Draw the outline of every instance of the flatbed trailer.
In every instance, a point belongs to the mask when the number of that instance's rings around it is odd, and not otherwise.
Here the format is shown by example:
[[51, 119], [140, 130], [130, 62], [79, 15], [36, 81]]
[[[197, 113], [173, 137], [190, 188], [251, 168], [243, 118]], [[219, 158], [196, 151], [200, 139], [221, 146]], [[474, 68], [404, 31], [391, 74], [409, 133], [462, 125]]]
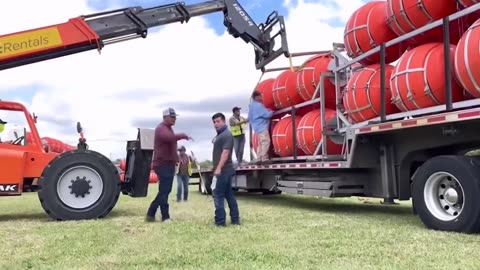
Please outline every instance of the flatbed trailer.
[[[296, 156], [271, 159], [271, 163], [266, 165], [247, 165], [238, 167], [233, 182], [233, 189], [255, 190], [267, 193], [283, 193], [328, 197], [347, 197], [351, 196], [381, 198], [387, 203], [392, 203], [396, 200], [412, 200], [414, 213], [418, 215], [427, 228], [439, 230], [471, 233], [480, 231], [480, 158], [465, 154], [480, 147], [480, 99], [471, 99], [459, 102], [452, 102], [451, 77], [445, 75], [446, 99], [445, 104], [418, 110], [386, 115], [385, 48], [391, 46], [435, 27], [444, 27], [444, 49], [449, 49], [449, 21], [457, 19], [480, 9], [480, 3], [470, 7], [386, 43], [352, 60], [345, 57], [341, 53], [344, 48], [343, 44], [334, 44], [330, 53], [334, 55], [335, 65], [330, 72], [321, 74], [321, 83], [324, 76], [332, 78], [336, 82], [337, 118], [327, 124], [325, 113], [323, 83], [318, 84], [316, 91], [321, 95], [299, 105], [277, 111], [276, 115], [288, 113], [294, 117], [297, 109], [315, 103], [319, 103], [322, 117], [322, 142], [329, 138], [344, 146], [341, 155], [323, 155], [319, 153], [327, 153], [327, 144], [320, 143], [315, 154], [310, 156]], [[359, 68], [357, 62], [375, 53], [380, 53], [381, 63], [381, 94], [382, 104], [380, 117], [352, 125], [344, 115], [341, 105], [340, 87], [351, 74], [352, 70]], [[212, 169], [201, 169], [200, 192], [211, 193], [210, 185], [212, 177]], [[445, 53], [445, 74], [451, 74], [449, 54]], [[264, 70], [264, 72], [284, 70], [281, 68]], [[290, 54], [292, 57], [309, 53]], [[252, 156], [256, 155], [250, 142]], [[298, 145], [294, 134], [294, 148]]]

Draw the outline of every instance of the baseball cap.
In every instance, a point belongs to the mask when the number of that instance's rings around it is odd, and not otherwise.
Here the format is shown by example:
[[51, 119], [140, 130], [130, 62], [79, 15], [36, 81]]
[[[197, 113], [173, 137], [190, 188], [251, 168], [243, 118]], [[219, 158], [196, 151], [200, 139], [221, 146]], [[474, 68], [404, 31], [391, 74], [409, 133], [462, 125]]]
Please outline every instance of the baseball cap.
[[170, 116], [174, 117], [178, 116], [173, 108], [168, 108], [163, 111], [163, 116]]
[[1, 119], [0, 120], [0, 124], [7, 124], [7, 122], [6, 122]]
[[233, 107], [232, 112], [234, 112], [238, 110], [242, 110], [241, 109], [240, 107]]

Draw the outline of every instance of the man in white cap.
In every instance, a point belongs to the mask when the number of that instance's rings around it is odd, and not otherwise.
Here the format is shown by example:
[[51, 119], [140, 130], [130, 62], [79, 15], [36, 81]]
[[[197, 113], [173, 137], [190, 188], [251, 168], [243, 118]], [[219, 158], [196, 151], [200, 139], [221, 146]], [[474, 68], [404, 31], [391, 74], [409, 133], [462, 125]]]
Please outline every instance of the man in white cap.
[[178, 161], [177, 148], [177, 141], [184, 139], [189, 140], [193, 139], [185, 133], [174, 133], [172, 126], [175, 125], [177, 114], [173, 108], [169, 108], [163, 111], [163, 121], [155, 129], [153, 165], [153, 168], [158, 178], [159, 192], [148, 209], [146, 217], [146, 221], [154, 221], [158, 206], [160, 209], [162, 222], [170, 221], [168, 197], [171, 192], [175, 173], [176, 165]]

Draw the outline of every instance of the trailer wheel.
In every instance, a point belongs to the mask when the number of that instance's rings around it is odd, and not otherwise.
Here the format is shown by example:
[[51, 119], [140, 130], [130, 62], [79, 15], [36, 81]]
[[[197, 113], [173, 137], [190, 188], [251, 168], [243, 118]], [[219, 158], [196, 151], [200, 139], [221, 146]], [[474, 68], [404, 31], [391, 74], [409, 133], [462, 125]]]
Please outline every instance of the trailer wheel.
[[101, 154], [97, 152], [89, 150], [76, 150], [67, 152], [61, 154], [51, 161], [44, 170], [39, 182], [40, 191], [38, 193], [41, 204], [46, 213], [52, 218], [58, 220], [74, 220], [102, 218], [108, 215], [116, 204], [120, 194], [120, 178], [117, 170], [111, 161]]
[[436, 230], [472, 233], [480, 231], [480, 168], [479, 159], [474, 157], [458, 156], [441, 156], [430, 159], [419, 168], [414, 177], [412, 188], [412, 197], [414, 207], [421, 220], [428, 228]]

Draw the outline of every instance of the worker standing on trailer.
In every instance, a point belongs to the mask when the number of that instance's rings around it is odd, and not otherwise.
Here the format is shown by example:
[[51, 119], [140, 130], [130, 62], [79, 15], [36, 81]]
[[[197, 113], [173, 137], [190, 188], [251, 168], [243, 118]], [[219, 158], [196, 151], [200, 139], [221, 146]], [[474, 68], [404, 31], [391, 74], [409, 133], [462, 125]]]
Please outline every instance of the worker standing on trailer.
[[232, 110], [233, 115], [229, 119], [230, 130], [232, 135], [234, 139], [234, 149], [237, 160], [238, 165], [241, 165], [243, 162], [243, 155], [245, 143], [245, 124], [249, 121], [241, 116], [240, 113], [241, 108], [235, 106]]
[[179, 158], [177, 174], [177, 202], [182, 202], [182, 193], [183, 195], [183, 201], [188, 201], [189, 184], [189, 180], [192, 173], [191, 157], [186, 153], [186, 149], [183, 145], [178, 149], [179, 153]]
[[212, 156], [214, 175], [211, 188], [214, 199], [215, 213], [215, 224], [218, 226], [226, 226], [226, 214], [224, 204], [225, 198], [230, 210], [231, 223], [235, 225], [240, 225], [240, 221], [238, 205], [232, 189], [232, 179], [235, 174], [235, 170], [233, 166], [232, 157], [233, 144], [234, 139], [226, 124], [225, 117], [222, 113], [217, 113], [212, 116], [212, 120], [214, 124], [217, 134], [213, 142], [214, 143]]
[[172, 128], [176, 121], [176, 117], [178, 116], [173, 108], [169, 108], [163, 111], [163, 121], [155, 128], [154, 147], [153, 168], [158, 178], [159, 190], [155, 198], [148, 209], [146, 217], [146, 221], [154, 221], [157, 209], [159, 206], [161, 212], [162, 222], [166, 222], [170, 221], [168, 197], [172, 189], [173, 181], [175, 174], [176, 165], [178, 161], [177, 148], [177, 141], [183, 139], [192, 140], [191, 137], [184, 133], [175, 134]]
[[269, 161], [268, 151], [269, 151], [271, 141], [269, 132], [271, 117], [272, 119], [273, 112], [265, 107], [263, 103], [263, 99], [262, 95], [258, 90], [254, 90], [252, 94], [252, 100], [249, 109], [248, 118], [251, 124], [253, 131], [257, 134], [258, 138], [258, 142], [257, 157], [256, 163], [265, 163]]
[[[6, 122], [1, 119], [0, 120], [0, 133], [2, 133], [4, 131], [5, 127], [5, 125], [8, 123]], [[0, 144], [2, 141], [0, 137], [0, 139]]]

